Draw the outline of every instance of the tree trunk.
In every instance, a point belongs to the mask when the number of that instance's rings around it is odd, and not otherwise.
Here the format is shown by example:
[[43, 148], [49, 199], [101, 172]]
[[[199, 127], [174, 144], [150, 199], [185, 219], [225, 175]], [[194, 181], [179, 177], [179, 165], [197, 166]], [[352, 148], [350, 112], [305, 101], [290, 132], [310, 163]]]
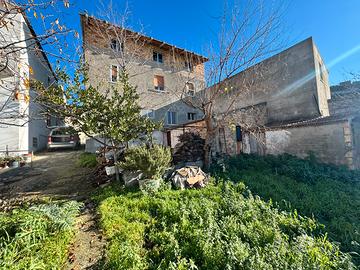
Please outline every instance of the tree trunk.
[[211, 117], [206, 116], [204, 120], [205, 120], [206, 128], [206, 135], [204, 145], [204, 166], [207, 170], [209, 168], [211, 161], [211, 145], [213, 129], [213, 125]]
[[117, 165], [116, 166], [117, 160], [117, 151], [116, 151], [117, 149], [113, 141], [114, 140], [111, 140], [112, 148], [113, 146], [114, 156], [114, 161], [115, 169], [116, 181], [118, 182], [120, 181], [119, 172]]

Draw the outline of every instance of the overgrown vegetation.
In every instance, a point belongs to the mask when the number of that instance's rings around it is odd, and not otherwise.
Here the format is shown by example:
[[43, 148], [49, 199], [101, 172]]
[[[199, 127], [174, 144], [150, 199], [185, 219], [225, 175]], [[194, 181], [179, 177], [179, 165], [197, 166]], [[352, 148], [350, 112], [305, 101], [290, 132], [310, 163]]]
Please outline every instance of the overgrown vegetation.
[[81, 154], [78, 161], [77, 162], [78, 166], [83, 167], [91, 168], [96, 167], [97, 163], [96, 156], [96, 154], [90, 153], [85, 153], [85, 152]]
[[34, 206], [24, 209], [16, 209], [9, 213], [0, 213], [0, 268], [3, 269], [61, 269], [66, 259], [68, 246], [73, 236], [73, 229], [75, 218], [79, 211], [81, 204], [73, 201], [60, 204], [51, 203]]
[[339, 242], [342, 250], [348, 252], [352, 252], [355, 263], [360, 266], [360, 215], [359, 211], [360, 207], [360, 171], [352, 171], [342, 167], [338, 167], [319, 163], [313, 158], [302, 160], [289, 155], [260, 157], [253, 155], [241, 155], [241, 156], [229, 158], [224, 163], [219, 166], [214, 166], [212, 170], [220, 177], [228, 178], [234, 182], [243, 182], [255, 193], [267, 200], [271, 200], [277, 204], [281, 209], [297, 209], [300, 215], [313, 216], [321, 223], [325, 225], [323, 231], [328, 233], [330, 239]]
[[119, 162], [118, 166], [125, 170], [132, 171], [141, 171], [143, 174], [143, 178], [148, 179], [156, 179], [161, 178], [165, 171], [170, 165], [171, 159], [171, 154], [170, 149], [156, 144], [150, 147], [145, 145], [128, 149], [125, 154], [125, 161]]
[[319, 234], [320, 228], [313, 219], [302, 217], [295, 212], [281, 212], [270, 204], [250, 194], [241, 183], [235, 185], [228, 183], [209, 187], [199, 190], [187, 190], [181, 191], [165, 190], [150, 196], [144, 195], [140, 192], [134, 193], [116, 190], [112, 187], [106, 188], [94, 198], [98, 201], [102, 228], [109, 241], [106, 251], [105, 268], [110, 269], [237, 269], [353, 269], [349, 255], [339, 252], [337, 245], [329, 242], [325, 236]]

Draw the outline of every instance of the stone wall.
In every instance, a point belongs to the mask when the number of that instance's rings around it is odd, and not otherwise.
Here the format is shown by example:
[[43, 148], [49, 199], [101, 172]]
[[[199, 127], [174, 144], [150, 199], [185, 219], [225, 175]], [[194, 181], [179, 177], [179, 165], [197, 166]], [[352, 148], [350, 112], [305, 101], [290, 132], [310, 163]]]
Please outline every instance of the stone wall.
[[[223, 118], [217, 114], [216, 121], [218, 127], [213, 148], [213, 154], [220, 154], [233, 155], [238, 154], [241, 152], [250, 153], [257, 153], [262, 154], [264, 150], [262, 150], [264, 143], [263, 135], [261, 130], [264, 126], [267, 120], [267, 104], [265, 103], [255, 105], [237, 109], [230, 112]], [[236, 136], [236, 126], [240, 126], [242, 133], [242, 140], [237, 142]]]
[[317, 125], [301, 126], [268, 130], [265, 132], [266, 144], [266, 154], [272, 154], [276, 155], [286, 153], [294, 155], [303, 158], [307, 157], [312, 152], [321, 162], [330, 163], [338, 165], [346, 165], [352, 168], [353, 164], [352, 139], [352, 134], [349, 122], [350, 121], [344, 120], [340, 122], [321, 124]]
[[[309, 38], [257, 64], [233, 76], [221, 83], [210, 88], [208, 94], [217, 91], [218, 93], [214, 108], [216, 114], [221, 114], [228, 111], [229, 107], [233, 109], [249, 106], [265, 102], [267, 103], [268, 118], [266, 122], [279, 122], [313, 118], [320, 116], [325, 116], [330, 115], [327, 106], [327, 100], [329, 96], [328, 77], [327, 71], [312, 39], [313, 38]], [[323, 78], [321, 81], [318, 73], [319, 62], [322, 62]]]

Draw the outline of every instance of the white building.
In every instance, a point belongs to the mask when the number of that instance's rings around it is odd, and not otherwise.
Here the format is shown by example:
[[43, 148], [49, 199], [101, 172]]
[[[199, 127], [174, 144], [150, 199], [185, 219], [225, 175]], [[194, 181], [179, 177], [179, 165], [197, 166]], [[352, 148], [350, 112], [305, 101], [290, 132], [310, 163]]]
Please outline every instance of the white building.
[[54, 75], [50, 64], [26, 16], [2, 0], [0, 4], [1, 13], [11, 10], [11, 13], [7, 15], [5, 19], [8, 23], [4, 26], [0, 26], [0, 47], [13, 44], [6, 49], [1, 49], [0, 54], [0, 151], [21, 151], [21, 153], [27, 153], [40, 150], [46, 147], [47, 139], [49, 132], [48, 125], [55, 125], [51, 119], [47, 119], [40, 112], [40, 107], [33, 102], [34, 92], [30, 87], [30, 80], [35, 79], [44, 83], [48, 84], [54, 81]]

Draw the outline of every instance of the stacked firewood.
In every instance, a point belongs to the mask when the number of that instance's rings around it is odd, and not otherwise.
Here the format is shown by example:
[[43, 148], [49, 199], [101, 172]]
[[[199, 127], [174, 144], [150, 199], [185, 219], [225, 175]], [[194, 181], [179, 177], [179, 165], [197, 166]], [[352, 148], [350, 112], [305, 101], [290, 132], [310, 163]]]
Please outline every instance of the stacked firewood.
[[193, 162], [198, 161], [203, 159], [204, 155], [204, 139], [201, 138], [199, 134], [190, 132], [182, 133], [179, 137], [179, 142], [175, 147], [173, 153], [173, 160], [174, 164], [176, 164], [184, 162]]

